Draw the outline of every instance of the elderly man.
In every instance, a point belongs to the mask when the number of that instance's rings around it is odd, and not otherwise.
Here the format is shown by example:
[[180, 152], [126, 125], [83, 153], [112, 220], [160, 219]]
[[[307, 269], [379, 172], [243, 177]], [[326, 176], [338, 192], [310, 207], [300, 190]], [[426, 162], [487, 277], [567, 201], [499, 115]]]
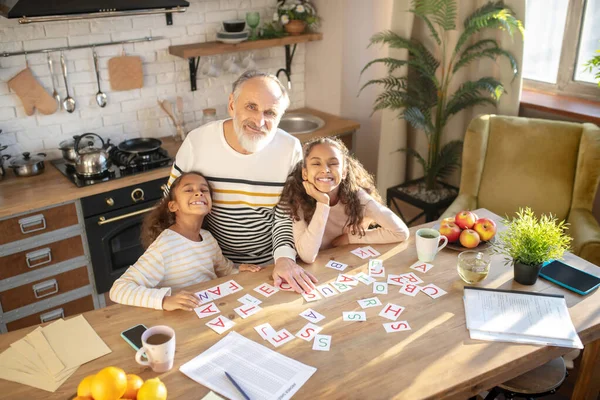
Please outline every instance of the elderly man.
[[218, 242], [224, 255], [236, 263], [268, 264], [275, 262], [273, 274], [275, 286], [286, 280], [297, 292], [308, 291], [314, 288], [315, 277], [296, 264], [291, 220], [277, 206], [286, 179], [293, 166], [303, 157], [299, 140], [277, 128], [279, 122], [290, 102], [287, 92], [275, 76], [257, 71], [247, 71], [233, 83], [233, 92], [229, 95], [228, 112], [232, 119], [212, 122], [190, 132], [178, 152], [172, 169], [169, 185], [184, 171], [197, 171], [203, 173], [213, 188], [213, 209], [207, 217], [208, 228]]

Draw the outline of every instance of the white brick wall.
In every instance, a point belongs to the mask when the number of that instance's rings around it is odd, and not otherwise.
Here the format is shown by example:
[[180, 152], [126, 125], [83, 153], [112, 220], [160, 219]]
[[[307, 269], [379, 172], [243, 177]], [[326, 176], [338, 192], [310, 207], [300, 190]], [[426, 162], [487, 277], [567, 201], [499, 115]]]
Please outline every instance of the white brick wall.
[[[220, 77], [208, 79], [199, 72], [196, 92], [190, 92], [188, 61], [168, 54], [168, 46], [214, 40], [216, 32], [221, 28], [220, 21], [232, 18], [244, 18], [247, 11], [260, 11], [262, 22], [270, 22], [277, 0], [190, 0], [190, 7], [185, 13], [173, 15], [174, 26], [167, 26], [164, 15], [125, 17], [84, 21], [52, 22], [20, 26], [17, 21], [0, 18], [0, 53], [54, 47], [123, 40], [148, 36], [165, 36], [164, 40], [96, 48], [99, 59], [101, 87], [108, 97], [108, 105], [104, 108], [98, 107], [95, 101], [96, 87], [91, 48], [64, 52], [67, 62], [70, 95], [77, 101], [76, 111], [71, 115], [62, 110], [48, 116], [37, 113], [28, 117], [18, 97], [5, 83], [25, 67], [25, 56], [0, 58], [0, 145], [9, 145], [3, 153], [14, 154], [25, 151], [48, 153], [51, 158], [59, 158], [58, 143], [76, 134], [93, 132], [117, 142], [134, 137], [164, 137], [174, 134], [174, 126], [157, 104], [157, 100], [168, 99], [174, 104], [178, 95], [183, 97], [186, 130], [194, 129], [202, 123], [202, 108], [215, 107], [220, 118], [226, 117], [226, 105], [231, 85], [238, 76], [223, 72]], [[109, 87], [107, 63], [110, 58], [119, 55], [124, 51], [128, 54], [143, 57], [144, 85], [142, 89], [114, 93]], [[292, 108], [304, 107], [304, 44], [299, 44], [292, 67]], [[285, 51], [283, 47], [253, 51], [258, 68], [273, 73], [285, 66]], [[52, 93], [52, 83], [44, 54], [28, 55], [27, 60], [34, 75], [48, 92]], [[60, 68], [59, 53], [52, 53], [55, 69], [55, 81], [62, 98], [66, 96]], [[231, 55], [215, 56], [216, 63], [220, 65]], [[249, 53], [233, 53], [239, 62]]]

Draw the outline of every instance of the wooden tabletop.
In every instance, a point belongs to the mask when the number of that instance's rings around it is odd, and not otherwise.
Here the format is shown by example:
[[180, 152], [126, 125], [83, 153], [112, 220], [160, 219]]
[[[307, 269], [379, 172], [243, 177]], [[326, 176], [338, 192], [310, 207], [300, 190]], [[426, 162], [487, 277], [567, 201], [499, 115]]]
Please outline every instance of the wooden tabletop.
[[[15, 177], [9, 167], [4, 180], [0, 181], [0, 218], [54, 205], [105, 192], [161, 178], [167, 178], [170, 172], [170, 167], [165, 167], [126, 177], [85, 187], [78, 188], [50, 163], [46, 162], [45, 170], [42, 174], [32, 177]], [[360, 123], [308, 108], [303, 108], [289, 111], [291, 113], [300, 112], [312, 114], [325, 119], [325, 127], [309, 134], [297, 135], [298, 139], [303, 142], [319, 137], [337, 135], [359, 129]], [[161, 138], [164, 147], [173, 158], [182, 143], [169, 137]]]
[[[244, 291], [224, 297], [216, 302], [222, 313], [236, 323], [233, 330], [252, 340], [271, 348], [270, 344], [262, 340], [253, 328], [267, 321], [277, 330], [284, 328], [295, 334], [308, 322], [297, 315], [305, 309], [312, 308], [327, 317], [317, 325], [323, 326], [322, 334], [333, 335], [330, 352], [312, 351], [312, 343], [296, 339], [280, 347], [276, 351], [318, 369], [294, 397], [300, 399], [419, 399], [464, 398], [515, 377], [571, 350], [568, 349], [471, 340], [466, 328], [462, 296], [464, 285], [456, 271], [457, 252], [445, 248], [437, 257], [431, 270], [427, 274], [416, 273], [427, 283], [434, 283], [449, 293], [435, 300], [421, 293], [414, 297], [402, 295], [391, 285], [388, 295], [377, 295], [384, 305], [389, 302], [406, 307], [400, 319], [408, 321], [413, 330], [387, 334], [381, 325], [389, 321], [378, 316], [381, 307], [367, 308], [367, 322], [342, 322], [342, 311], [360, 310], [356, 300], [374, 296], [371, 287], [360, 284], [351, 291], [307, 304], [299, 294], [281, 291], [266, 299], [252, 290], [260, 284], [269, 280], [271, 267], [258, 273], [248, 273], [222, 278], [192, 287], [196, 290], [209, 288], [232, 278], [244, 287]], [[84, 365], [53, 394], [0, 379], [0, 393], [9, 398], [46, 399], [65, 399], [74, 394], [78, 383], [84, 377], [110, 365], [118, 366], [145, 379], [159, 375], [136, 364], [133, 350], [119, 336], [120, 332], [139, 323], [149, 326], [167, 324], [176, 330], [177, 344], [174, 369], [160, 376], [168, 389], [169, 399], [202, 398], [209, 390], [177, 371], [181, 365], [209, 348], [223, 338], [204, 325], [208, 319], [201, 320], [192, 312], [166, 312], [119, 305], [84, 313], [85, 317], [112, 350], [110, 354]], [[513, 281], [513, 271], [494, 255], [490, 274], [479, 286], [561, 294], [565, 296], [573, 322], [584, 344], [600, 340], [600, 291], [583, 297], [540, 279], [534, 286], [523, 286]], [[323, 251], [312, 266], [307, 267], [322, 283], [335, 281], [337, 271], [323, 267], [330, 258], [349, 264], [348, 273], [367, 272], [366, 262], [350, 253], [357, 245]], [[411, 228], [411, 238], [403, 244], [372, 246], [382, 253], [386, 274], [413, 272], [408, 268], [417, 260], [413, 234], [417, 228]], [[263, 300], [262, 311], [242, 321], [232, 310], [240, 305], [236, 300], [247, 292]], [[31, 327], [0, 336], [0, 352], [35, 328]], [[600, 268], [568, 253], [565, 262], [600, 276]], [[480, 217], [500, 218], [485, 210], [477, 210]]]

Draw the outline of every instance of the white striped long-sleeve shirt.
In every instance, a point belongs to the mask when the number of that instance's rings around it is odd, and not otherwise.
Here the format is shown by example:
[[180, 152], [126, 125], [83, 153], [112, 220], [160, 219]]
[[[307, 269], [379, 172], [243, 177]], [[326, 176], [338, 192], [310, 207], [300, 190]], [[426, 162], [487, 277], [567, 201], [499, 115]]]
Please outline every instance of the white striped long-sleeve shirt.
[[293, 236], [292, 221], [277, 205], [287, 177], [292, 168], [302, 159], [302, 149], [298, 139], [279, 129], [269, 144], [261, 150], [252, 154], [241, 154], [232, 149], [225, 140], [222, 120], [204, 125], [190, 132], [182, 144], [176, 156], [168, 186], [183, 172], [196, 171], [202, 173], [213, 188], [213, 209], [206, 217], [207, 226], [218, 242], [225, 256], [236, 263], [264, 264], [271, 263], [281, 257], [296, 259]]
[[161, 310], [164, 297], [172, 294], [170, 289], [176, 289], [228, 275], [232, 272], [233, 263], [224, 257], [214, 237], [207, 231], [203, 229], [199, 232], [203, 239], [200, 243], [192, 241], [169, 229], [165, 229], [138, 260], [118, 279], [114, 283], [110, 291], [110, 299], [118, 303]]

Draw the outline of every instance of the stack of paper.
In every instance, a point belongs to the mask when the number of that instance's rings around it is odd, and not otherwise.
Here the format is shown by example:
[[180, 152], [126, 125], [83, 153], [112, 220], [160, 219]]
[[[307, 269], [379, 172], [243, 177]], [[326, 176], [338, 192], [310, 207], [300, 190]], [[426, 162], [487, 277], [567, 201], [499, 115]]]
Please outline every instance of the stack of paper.
[[570, 318], [566, 302], [563, 296], [537, 293], [465, 287], [464, 298], [466, 317], [466, 323], [472, 339], [509, 342], [577, 348], [582, 349], [583, 345]]
[[111, 352], [110, 348], [106, 345], [81, 314], [80, 316], [67, 320], [59, 320], [45, 327], [39, 327], [21, 339], [11, 344], [9, 348], [0, 354], [0, 378], [16, 382], [52, 392], [56, 391], [75, 371], [81, 365]]
[[180, 371], [192, 379], [229, 399], [236, 400], [243, 400], [242, 395], [226, 377], [225, 372], [229, 373], [252, 400], [271, 399], [285, 400], [291, 398], [310, 377], [315, 372], [316, 368], [308, 366], [278, 353], [242, 336], [234, 331], [229, 334], [203, 353], [180, 367]]

